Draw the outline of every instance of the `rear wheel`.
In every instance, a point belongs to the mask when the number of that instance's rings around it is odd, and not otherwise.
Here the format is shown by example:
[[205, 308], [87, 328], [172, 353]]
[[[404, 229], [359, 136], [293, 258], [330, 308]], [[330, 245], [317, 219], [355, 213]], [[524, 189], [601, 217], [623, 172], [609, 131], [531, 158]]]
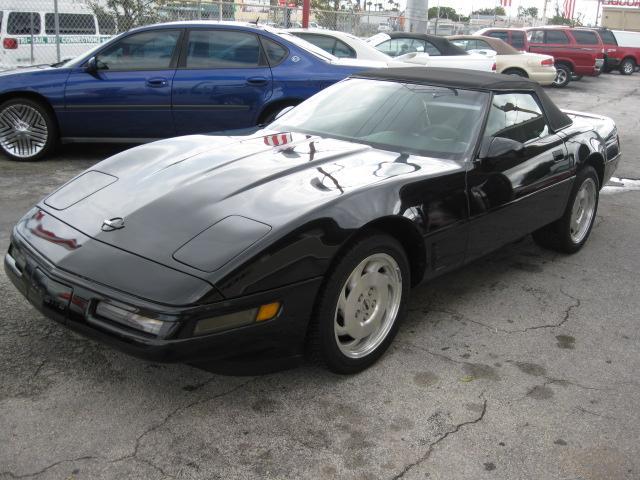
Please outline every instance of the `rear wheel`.
[[528, 74], [525, 71], [518, 68], [509, 68], [502, 72], [503, 74], [510, 75], [518, 76], [526, 78], [528, 78]]
[[631, 58], [627, 58], [622, 61], [620, 65], [619, 70], [622, 75], [631, 75], [635, 71], [636, 65], [635, 61]]
[[555, 69], [556, 67], [556, 76], [552, 85], [558, 88], [562, 88], [569, 84], [571, 80], [571, 69], [567, 66], [563, 64], [556, 64]]
[[308, 353], [314, 360], [336, 373], [351, 374], [364, 370], [376, 361], [386, 350], [397, 332], [401, 319], [405, 315], [410, 281], [409, 265], [404, 249], [393, 237], [380, 233], [360, 240], [339, 260], [327, 277], [326, 283], [319, 295], [316, 311], [309, 331]]
[[559, 220], [536, 231], [532, 234], [534, 239], [540, 246], [565, 253], [574, 253], [581, 249], [589, 237], [596, 215], [599, 196], [599, 180], [595, 170], [590, 166], [586, 166], [578, 172], [564, 215]]
[[33, 161], [40, 160], [50, 153], [53, 149], [57, 140], [57, 130], [55, 121], [50, 111], [40, 103], [30, 99], [22, 98], [15, 98], [3, 102], [0, 106], [0, 150], [12, 160], [25, 161]]

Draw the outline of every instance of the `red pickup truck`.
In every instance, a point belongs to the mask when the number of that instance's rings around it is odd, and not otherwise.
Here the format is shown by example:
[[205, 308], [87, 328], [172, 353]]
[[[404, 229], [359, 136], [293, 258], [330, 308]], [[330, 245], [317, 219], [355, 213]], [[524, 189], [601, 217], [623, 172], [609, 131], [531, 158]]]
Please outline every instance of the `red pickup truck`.
[[640, 64], [640, 48], [634, 47], [625, 47], [619, 45], [614, 33], [610, 30], [605, 28], [599, 28], [595, 29], [600, 37], [604, 45], [605, 51], [605, 63], [603, 69], [604, 72], [609, 72], [613, 70], [618, 69], [621, 74], [626, 75], [631, 75]]
[[557, 74], [554, 86], [566, 86], [573, 76], [594, 76], [599, 75], [604, 64], [604, 45], [600, 37], [594, 30], [565, 27], [532, 27], [524, 29], [504, 28], [488, 28], [479, 31], [475, 34], [499, 38], [503, 40], [520, 50], [550, 55], [554, 57]]

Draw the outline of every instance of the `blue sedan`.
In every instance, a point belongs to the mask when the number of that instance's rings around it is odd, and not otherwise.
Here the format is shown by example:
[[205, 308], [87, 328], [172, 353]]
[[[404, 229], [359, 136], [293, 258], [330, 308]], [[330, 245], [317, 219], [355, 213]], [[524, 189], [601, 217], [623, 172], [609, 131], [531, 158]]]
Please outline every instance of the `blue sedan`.
[[283, 109], [296, 104], [354, 72], [379, 65], [341, 60], [288, 33], [252, 24], [201, 21], [168, 23], [139, 28], [125, 33], [74, 60], [55, 66], [15, 70], [0, 73], [0, 148], [9, 158], [17, 160], [38, 160], [47, 156], [59, 142], [123, 142], [140, 143], [171, 136], [244, 128], [268, 123]]

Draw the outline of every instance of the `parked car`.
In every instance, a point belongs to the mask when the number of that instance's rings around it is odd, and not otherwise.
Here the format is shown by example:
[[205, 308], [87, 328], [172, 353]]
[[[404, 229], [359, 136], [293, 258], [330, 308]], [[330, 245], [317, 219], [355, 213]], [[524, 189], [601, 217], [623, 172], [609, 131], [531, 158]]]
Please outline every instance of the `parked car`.
[[14, 227], [4, 265], [8, 278], [41, 313], [80, 333], [153, 361], [183, 361], [202, 365], [218, 358], [268, 355], [277, 358], [299, 358], [304, 352], [337, 373], [357, 373], [375, 362], [389, 346], [405, 315], [411, 287], [452, 270], [531, 232], [541, 246], [568, 253], [579, 251], [588, 239], [597, 211], [599, 189], [612, 176], [620, 157], [616, 126], [608, 117], [559, 110], [537, 83], [518, 77], [454, 69], [403, 68], [368, 71], [327, 88], [252, 135], [229, 137], [198, 135], [168, 139], [122, 152], [90, 168], [36, 204]]
[[397, 60], [411, 64], [433, 67], [459, 68], [488, 71], [496, 71], [495, 59], [480, 54], [470, 54], [449, 42], [446, 38], [433, 35], [398, 32], [390, 33], [380, 33], [368, 38], [366, 42], [387, 55]]
[[14, 160], [37, 160], [45, 157], [60, 139], [65, 142], [117, 141], [140, 142], [177, 135], [242, 128], [267, 123], [284, 108], [296, 104], [351, 73], [385, 64], [337, 58], [301, 39], [285, 32], [249, 24], [201, 21], [168, 23], [139, 28], [126, 33], [82, 56], [60, 66], [25, 69], [0, 73], [0, 149]]
[[[55, 18], [53, 2], [41, 2], [30, 5], [29, 2], [10, 0], [0, 0], [0, 70], [39, 64], [50, 64], [57, 61]], [[60, 0], [58, 6], [59, 17], [60, 55], [61, 60], [73, 58], [83, 53], [92, 47], [108, 40], [116, 34], [116, 24], [113, 17], [105, 16], [96, 16], [91, 9], [84, 5], [66, 0]]]
[[350, 58], [384, 62], [389, 64], [393, 59], [368, 43], [355, 36], [348, 33], [324, 29], [321, 30], [311, 29], [291, 29], [289, 32], [313, 44], [327, 52], [339, 58]]
[[617, 70], [624, 75], [631, 75], [637, 68], [640, 63], [640, 48], [624, 46], [619, 45], [615, 35], [611, 30], [604, 28], [599, 28], [595, 30], [601, 39], [605, 49], [605, 62], [603, 68], [603, 72], [609, 72], [613, 70]]
[[378, 32], [389, 33], [387, 32], [392, 32], [393, 30], [392, 26], [385, 22], [381, 22], [383, 23], [379, 23], [378, 28], [377, 27]]
[[495, 53], [496, 69], [497, 73], [522, 76], [545, 86], [554, 84], [556, 75], [556, 70], [554, 66], [554, 60], [553, 56], [518, 51], [514, 48], [500, 39], [488, 37], [482, 37], [470, 35], [456, 35], [447, 37], [453, 44], [470, 52], [488, 51]]
[[[562, 87], [569, 83], [572, 77], [578, 79], [582, 76], [598, 76], [604, 63], [604, 47], [598, 35], [593, 30], [579, 29], [567, 27], [533, 27], [525, 29], [518, 29], [488, 28], [479, 31], [475, 34], [502, 39], [516, 48], [529, 52], [550, 55], [554, 57], [557, 74], [554, 85]], [[523, 41], [522, 47], [517, 46], [512, 43], [515, 38], [518, 44]], [[526, 33], [524, 40], [518, 31]]]

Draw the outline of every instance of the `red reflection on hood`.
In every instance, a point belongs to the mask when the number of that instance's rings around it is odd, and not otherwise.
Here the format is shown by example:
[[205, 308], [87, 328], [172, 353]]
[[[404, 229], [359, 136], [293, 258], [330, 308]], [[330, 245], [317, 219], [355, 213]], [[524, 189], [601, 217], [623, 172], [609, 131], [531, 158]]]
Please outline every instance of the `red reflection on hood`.
[[292, 133], [279, 133], [281, 134], [269, 135], [263, 137], [265, 145], [272, 146], [278, 146], [287, 144], [293, 141]]
[[35, 227], [29, 227], [30, 232], [36, 236], [52, 243], [60, 245], [69, 250], [74, 250], [80, 247], [76, 239], [72, 238], [69, 239], [57, 236], [54, 232], [45, 229], [42, 224], [42, 220], [46, 214], [40, 210], [33, 215], [32, 219], [36, 221], [37, 223]]

